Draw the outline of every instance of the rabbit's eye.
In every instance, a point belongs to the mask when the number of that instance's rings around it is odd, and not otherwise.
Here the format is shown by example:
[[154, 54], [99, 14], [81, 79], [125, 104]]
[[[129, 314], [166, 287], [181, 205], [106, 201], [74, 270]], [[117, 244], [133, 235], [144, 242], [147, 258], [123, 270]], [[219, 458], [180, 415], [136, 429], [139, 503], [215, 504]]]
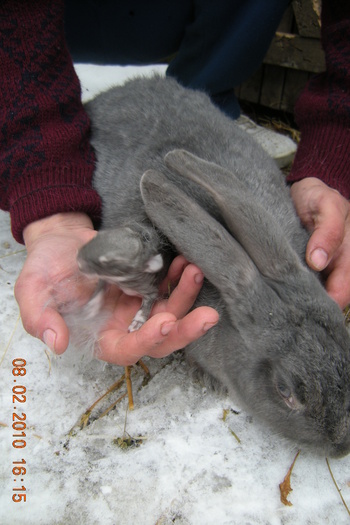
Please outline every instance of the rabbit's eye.
[[276, 385], [279, 393], [283, 398], [289, 398], [291, 395], [291, 390], [285, 385], [280, 383]]
[[296, 400], [289, 387], [281, 383], [276, 384], [277, 391], [279, 394], [283, 399], [283, 400], [290, 409], [295, 410], [297, 409], [299, 405], [298, 404]]

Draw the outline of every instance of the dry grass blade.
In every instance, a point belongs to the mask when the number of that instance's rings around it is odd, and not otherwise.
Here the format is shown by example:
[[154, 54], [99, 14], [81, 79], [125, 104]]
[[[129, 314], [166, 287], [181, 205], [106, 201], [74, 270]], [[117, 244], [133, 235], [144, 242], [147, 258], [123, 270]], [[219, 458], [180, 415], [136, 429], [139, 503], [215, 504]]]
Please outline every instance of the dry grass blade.
[[223, 415], [222, 419], [225, 423], [226, 421], [226, 420], [230, 412], [230, 409], [223, 409]]
[[[124, 374], [114, 383], [113, 383], [111, 387], [91, 405], [84, 413], [80, 418], [78, 422], [72, 427], [68, 434], [70, 436], [72, 435], [75, 428], [77, 427], [81, 429], [85, 428], [89, 422], [90, 417], [93, 410], [102, 400], [112, 392], [118, 389], [123, 385], [125, 378], [125, 374]], [[111, 409], [109, 407], [108, 411]], [[126, 393], [125, 395], [122, 397], [125, 397]]]
[[116, 382], [112, 384], [112, 385], [100, 398], [95, 401], [87, 411], [92, 411], [99, 402], [112, 392], [120, 388], [122, 385], [125, 379], [125, 374], [123, 374]]
[[[223, 409], [223, 414], [222, 418], [221, 418], [224, 423], [226, 423], [229, 413], [230, 415], [231, 409]], [[239, 444], [241, 444], [241, 440], [240, 439], [234, 431], [229, 427], [228, 428], [231, 434], [236, 440]]]
[[130, 374], [131, 367], [130, 366], [126, 366], [125, 369], [125, 376], [127, 389], [129, 405], [129, 410], [133, 410], [134, 408], [134, 403], [133, 399], [132, 386]]
[[11, 256], [16, 255], [20, 253], [26, 252], [26, 251], [25, 247], [24, 249], [17, 250], [17, 251], [6, 254], [0, 256], [0, 259], [3, 259]]
[[229, 427], [230, 432], [239, 444], [241, 444], [241, 440], [240, 439], [234, 431]]
[[296, 455], [283, 481], [279, 486], [280, 490], [280, 498], [282, 503], [287, 506], [292, 506], [292, 503], [287, 499], [289, 494], [293, 489], [291, 488], [290, 477], [296, 461], [300, 453], [300, 449]]
[[100, 415], [98, 419], [102, 418], [103, 417], [109, 413], [119, 402], [127, 396], [127, 392], [123, 394], [111, 405]]
[[148, 367], [146, 365], [142, 360], [140, 360], [135, 364], [141, 367], [146, 375], [149, 376], [150, 376], [150, 372]]
[[[71, 429], [67, 435], [72, 436], [76, 428], [83, 429], [90, 423], [91, 414], [97, 405], [112, 392], [118, 390], [126, 381], [127, 391], [124, 393], [98, 416], [93, 419], [100, 419], [106, 415], [123, 399], [127, 396], [129, 401], [127, 409], [132, 410], [134, 407], [131, 377], [131, 371], [132, 367], [129, 366], [125, 368], [125, 373], [101, 396], [83, 413], [79, 420]], [[139, 365], [147, 376], [151, 376], [148, 368], [141, 360], [136, 364]]]
[[300, 132], [293, 127], [288, 124], [288, 123], [276, 118], [261, 117], [259, 120], [259, 123], [270, 130], [275, 131], [279, 133], [283, 133], [291, 137], [294, 142], [299, 143], [300, 141]]
[[341, 491], [338, 486], [331, 469], [328, 458], [326, 458], [326, 462], [333, 482], [339, 494], [343, 504], [346, 510], [350, 517], [350, 512], [349, 508], [346, 503], [342, 495]]
[[143, 436], [139, 436], [136, 438], [131, 436], [126, 430], [128, 411], [129, 407], [127, 407], [125, 413], [125, 417], [123, 434], [122, 437], [119, 437], [113, 440], [113, 443], [123, 450], [128, 450], [126, 449], [132, 448], [139, 447], [143, 442], [146, 438]]
[[48, 361], [49, 366], [49, 370], [48, 374], [50, 377], [52, 368], [51, 363], [51, 356], [50, 351], [46, 348], [45, 347], [44, 351]]
[[9, 348], [11, 344], [13, 338], [18, 326], [18, 324], [20, 320], [20, 314], [17, 319], [9, 340], [6, 346], [3, 354], [0, 361], [0, 366], [1, 366], [3, 362]]

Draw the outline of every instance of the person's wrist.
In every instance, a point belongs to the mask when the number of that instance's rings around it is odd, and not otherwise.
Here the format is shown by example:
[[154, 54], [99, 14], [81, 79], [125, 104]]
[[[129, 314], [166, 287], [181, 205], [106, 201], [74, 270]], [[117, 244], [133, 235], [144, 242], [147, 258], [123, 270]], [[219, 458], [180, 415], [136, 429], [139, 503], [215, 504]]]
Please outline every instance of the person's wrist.
[[71, 232], [84, 229], [90, 230], [94, 230], [93, 224], [89, 216], [84, 213], [78, 212], [68, 212], [66, 213], [58, 213], [33, 222], [27, 225], [23, 231], [23, 238], [27, 248], [35, 242], [40, 236], [40, 238], [46, 235], [52, 235], [53, 232], [67, 234], [70, 230]]

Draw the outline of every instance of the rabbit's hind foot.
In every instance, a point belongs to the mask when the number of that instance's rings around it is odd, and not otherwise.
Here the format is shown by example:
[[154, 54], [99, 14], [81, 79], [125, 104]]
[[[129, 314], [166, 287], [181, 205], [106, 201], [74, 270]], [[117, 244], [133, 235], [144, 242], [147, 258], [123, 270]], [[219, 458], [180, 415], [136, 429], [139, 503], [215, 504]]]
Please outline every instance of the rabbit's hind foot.
[[153, 293], [147, 295], [143, 297], [142, 303], [140, 308], [137, 312], [128, 328], [128, 332], [133, 332], [139, 330], [149, 317], [154, 303], [157, 298], [157, 293]]

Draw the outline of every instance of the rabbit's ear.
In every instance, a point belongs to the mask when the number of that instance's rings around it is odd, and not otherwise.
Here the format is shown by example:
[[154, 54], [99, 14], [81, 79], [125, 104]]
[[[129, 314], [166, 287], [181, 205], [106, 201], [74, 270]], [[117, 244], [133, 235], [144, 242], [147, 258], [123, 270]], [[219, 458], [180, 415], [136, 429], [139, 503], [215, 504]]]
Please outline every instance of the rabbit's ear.
[[282, 279], [287, 275], [304, 270], [299, 257], [285, 238], [281, 229], [275, 218], [253, 199], [245, 187], [234, 174], [215, 164], [199, 158], [184, 150], [173, 150], [166, 155], [165, 162], [168, 168], [176, 173], [193, 181], [204, 188], [214, 199], [228, 228], [249, 255], [264, 276], [277, 280]]
[[169, 239], [186, 258], [199, 266], [209, 281], [220, 290], [224, 297], [229, 295], [231, 304], [233, 296], [237, 300], [245, 303], [248, 295], [255, 293], [255, 300], [261, 293], [261, 286], [266, 287], [255, 265], [240, 244], [232, 237], [228, 231], [193, 200], [177, 187], [168, 181], [165, 175], [153, 170], [148, 170], [141, 178], [141, 192], [147, 215], [151, 220]]

